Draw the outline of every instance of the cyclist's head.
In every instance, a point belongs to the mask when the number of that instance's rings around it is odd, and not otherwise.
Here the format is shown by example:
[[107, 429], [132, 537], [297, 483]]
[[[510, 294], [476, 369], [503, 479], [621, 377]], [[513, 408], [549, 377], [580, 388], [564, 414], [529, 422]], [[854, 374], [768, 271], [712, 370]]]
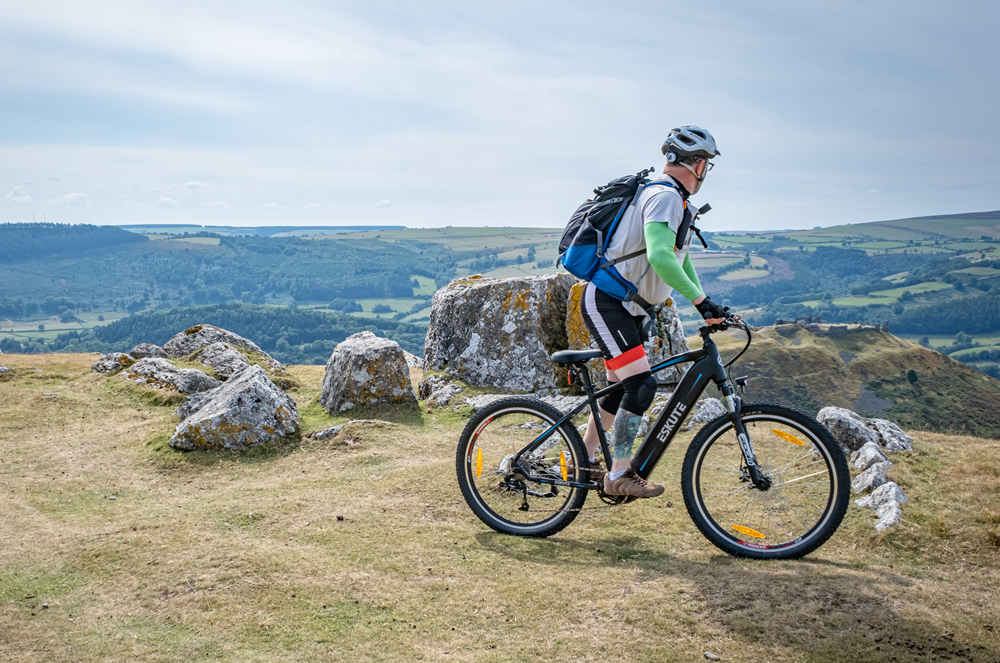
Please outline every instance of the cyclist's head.
[[667, 164], [664, 172], [669, 172], [674, 167], [679, 167], [688, 171], [693, 179], [693, 186], [688, 187], [692, 194], [699, 189], [707, 173], [712, 167], [711, 159], [722, 154], [719, 151], [714, 138], [708, 130], [692, 125], [686, 125], [672, 129], [661, 147], [661, 152], [666, 158]]

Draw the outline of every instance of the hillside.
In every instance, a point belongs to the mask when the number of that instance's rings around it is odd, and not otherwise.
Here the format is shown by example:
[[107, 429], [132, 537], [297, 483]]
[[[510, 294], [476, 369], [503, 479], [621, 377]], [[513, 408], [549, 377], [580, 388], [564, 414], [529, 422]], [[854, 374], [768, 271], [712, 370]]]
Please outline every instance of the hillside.
[[[909, 495], [901, 525], [876, 536], [871, 512], [852, 505], [835, 537], [803, 562], [759, 563], [730, 559], [705, 541], [687, 517], [678, 486], [681, 461], [690, 433], [681, 433], [653, 477], [668, 486], [661, 498], [608, 509], [591, 497], [573, 525], [551, 540], [520, 539], [492, 533], [475, 519], [459, 495], [454, 476], [454, 448], [465, 415], [448, 411], [365, 412], [382, 423], [353, 424], [350, 443], [315, 442], [243, 456], [221, 453], [179, 453], [165, 446], [177, 419], [162, 397], [88, 372], [95, 355], [2, 355], [14, 377], [0, 381], [0, 532], [0, 659], [7, 661], [96, 660], [158, 661], [457, 660], [697, 661], [709, 650], [725, 661], [836, 662], [955, 660], [988, 662], [1000, 659], [1000, 610], [994, 592], [1000, 581], [1000, 444], [995, 440], [913, 431], [915, 452], [896, 461], [889, 474]], [[324, 368], [294, 365], [290, 370], [303, 386], [293, 393], [309, 431], [345, 420], [329, 417], [314, 405]]]
[[[733, 375], [750, 374], [747, 401], [787, 403], [813, 415], [826, 404], [846, 407], [865, 414], [893, 419], [908, 427], [1000, 437], [1000, 382], [941, 354], [877, 329], [843, 325], [810, 325], [809, 330], [794, 324], [784, 324], [757, 330], [750, 349], [733, 368]], [[738, 332], [732, 332], [724, 343], [729, 353], [741, 346]]]

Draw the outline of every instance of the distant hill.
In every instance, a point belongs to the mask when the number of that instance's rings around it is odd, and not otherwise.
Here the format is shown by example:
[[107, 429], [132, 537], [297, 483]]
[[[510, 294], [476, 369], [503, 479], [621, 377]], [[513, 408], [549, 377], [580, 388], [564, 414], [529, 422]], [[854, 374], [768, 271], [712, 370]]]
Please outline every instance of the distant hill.
[[[843, 325], [811, 325], [809, 330], [794, 323], [761, 328], [756, 332], [750, 349], [732, 369], [733, 375], [749, 374], [750, 380], [745, 400], [749, 402], [761, 401], [788, 404], [811, 414], [828, 405], [846, 407], [867, 415], [890, 418], [908, 427], [945, 432], [960, 432], [989, 437], [1000, 437], [1000, 382], [941, 354], [877, 329]], [[739, 347], [737, 333], [719, 343], [729, 357]]]

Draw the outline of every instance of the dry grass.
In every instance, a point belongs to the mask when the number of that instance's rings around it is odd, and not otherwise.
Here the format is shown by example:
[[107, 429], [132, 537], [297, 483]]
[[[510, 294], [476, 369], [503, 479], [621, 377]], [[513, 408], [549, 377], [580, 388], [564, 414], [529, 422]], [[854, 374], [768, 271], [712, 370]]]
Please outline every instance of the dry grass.
[[[1000, 608], [994, 593], [1000, 579], [1000, 460], [997, 441], [917, 432], [915, 454], [899, 459], [890, 472], [909, 495], [902, 524], [882, 537], [872, 531], [873, 514], [852, 506], [844, 525], [831, 541], [804, 562], [764, 563], [729, 559], [704, 541], [686, 516], [677, 483], [686, 437], [669, 450], [656, 474], [669, 488], [662, 498], [606, 510], [594, 499], [570, 527], [552, 540], [531, 540], [497, 535], [478, 522], [462, 501], [454, 476], [454, 446], [464, 418], [459, 413], [414, 411], [374, 413], [390, 423], [350, 431], [351, 445], [339, 439], [250, 454], [175, 452], [164, 444], [176, 423], [172, 408], [87, 372], [94, 355], [3, 356], [16, 375], [0, 387], [0, 660], [477, 660], [584, 660], [695, 661], [711, 650], [727, 661], [1000, 660]], [[291, 367], [302, 388], [295, 392], [308, 431], [341, 422], [314, 405], [323, 367]]]

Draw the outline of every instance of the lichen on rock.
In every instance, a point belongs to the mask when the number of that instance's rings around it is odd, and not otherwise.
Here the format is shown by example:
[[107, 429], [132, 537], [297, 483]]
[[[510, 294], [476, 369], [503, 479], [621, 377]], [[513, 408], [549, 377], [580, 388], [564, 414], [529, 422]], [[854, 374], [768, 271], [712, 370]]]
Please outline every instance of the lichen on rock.
[[410, 379], [408, 366], [400, 346], [394, 341], [379, 337], [368, 330], [351, 336], [336, 346], [327, 363], [320, 402], [329, 413], [338, 413], [360, 406], [375, 406], [395, 404], [416, 405], [416, 399]]
[[494, 387], [517, 391], [554, 390], [563, 384], [565, 373], [553, 365], [549, 357], [550, 353], [567, 348], [565, 327], [566, 299], [575, 278], [566, 273], [505, 279], [469, 278], [455, 280], [434, 294], [424, 352], [425, 367], [430, 370], [443, 370], [472, 386]]
[[177, 410], [182, 419], [169, 443], [172, 447], [183, 450], [206, 449], [222, 449], [245, 450], [262, 444], [296, 438], [300, 431], [300, 419], [295, 402], [272, 382], [262, 367], [251, 365], [214, 389], [189, 399]]
[[127, 371], [122, 374], [125, 378], [138, 384], [145, 384], [159, 388], [172, 389], [187, 394], [204, 391], [217, 387], [221, 382], [196, 369], [180, 369], [167, 359], [157, 358], [146, 358], [132, 364]]

